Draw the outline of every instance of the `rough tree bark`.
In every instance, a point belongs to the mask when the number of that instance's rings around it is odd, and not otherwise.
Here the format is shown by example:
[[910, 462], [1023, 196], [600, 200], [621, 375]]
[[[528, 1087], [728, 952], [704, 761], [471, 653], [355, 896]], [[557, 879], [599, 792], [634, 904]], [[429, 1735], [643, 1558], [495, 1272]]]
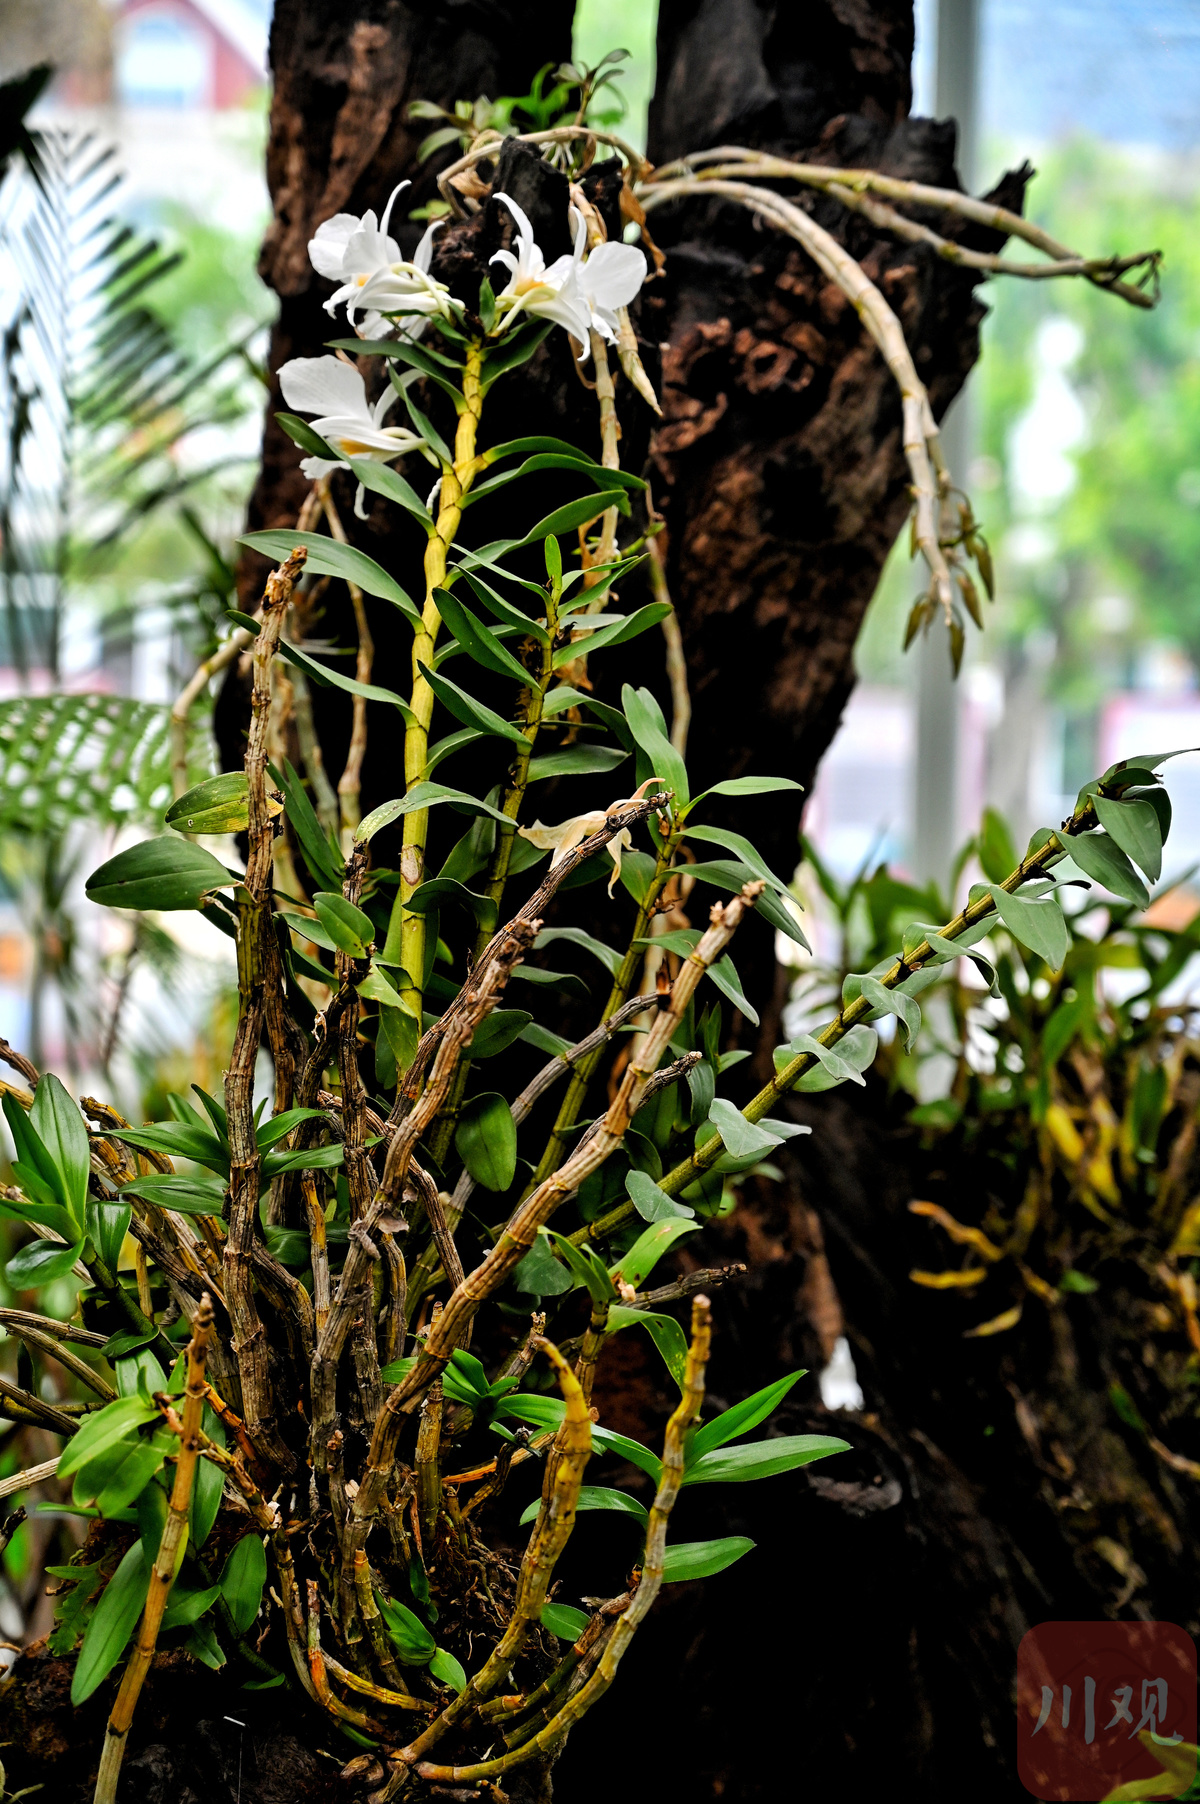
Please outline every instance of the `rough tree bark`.
[[[700, 1258], [747, 1257], [748, 1279], [722, 1291], [713, 1389], [735, 1398], [797, 1363], [819, 1368], [848, 1315], [870, 1410], [847, 1434], [857, 1449], [824, 1478], [777, 1480], [737, 1496], [691, 1503], [687, 1537], [748, 1531], [761, 1551], [724, 1581], [672, 1589], [630, 1657], [630, 1679], [575, 1731], [557, 1774], [557, 1794], [577, 1804], [622, 1795], [773, 1800], [807, 1781], [814, 1795], [879, 1796], [908, 1779], [930, 1798], [1010, 1796], [1012, 1653], [1026, 1618], [1049, 1614], [1046, 1569], [1033, 1570], [976, 1467], [940, 1451], [940, 1439], [970, 1437], [973, 1377], [946, 1379], [903, 1290], [915, 1150], [874, 1088], [860, 1113], [839, 1099], [805, 1105], [818, 1131], [785, 1185], [762, 1187], [731, 1225], [709, 1229]], [[737, 771], [781, 771], [808, 785], [853, 687], [852, 650], [862, 617], [908, 506], [897, 394], [852, 309], [791, 243], [720, 203], [684, 203], [655, 217], [667, 269], [641, 300], [640, 336], [659, 351], [664, 421], [649, 440], [645, 412], [624, 414], [626, 463], [645, 457], [656, 503], [668, 520], [668, 578], [683, 630], [693, 700], [692, 761], [700, 785]], [[267, 166], [275, 210], [261, 269], [281, 301], [270, 364], [320, 352], [332, 330], [304, 248], [316, 225], [337, 210], [381, 209], [397, 180], [413, 177], [416, 204], [434, 192], [403, 111], [410, 100], [524, 92], [538, 66], [569, 51], [572, 0], [406, 5], [400, 0], [279, 0], [271, 40], [276, 89]], [[820, 0], [784, 8], [743, 0], [663, 0], [649, 152], [655, 161], [727, 141], [954, 186], [954, 125], [909, 118], [913, 20], [909, 0]], [[982, 309], [972, 278], [812, 197], [805, 204], [854, 251], [896, 309], [940, 415], [975, 362]], [[544, 422], [594, 448], [594, 402], [549, 350], [532, 365], [518, 398], [524, 431]], [[666, 1400], [632, 1337], [621, 1337], [599, 1378], [596, 1401], [612, 1426], [647, 1434]], [[292, 524], [304, 492], [296, 452], [269, 413], [249, 525]], [[594, 1515], [563, 1563], [564, 1587], [607, 1560], [617, 1584], [630, 1550], [619, 1525]], [[738, 821], [779, 868], [795, 862], [796, 817], [764, 807]], [[774, 985], [771, 935], [764, 931], [738, 953], [746, 988], [765, 1004]], [[130, 1797], [178, 1796], [191, 1744], [185, 1737], [141, 1788], [130, 1765]], [[402, 674], [396, 616], [373, 612], [378, 683]], [[243, 702], [233, 675], [217, 711], [226, 764], [239, 762]], [[335, 774], [349, 727], [338, 697], [322, 691], [322, 735]], [[829, 1425], [811, 1380], [777, 1422], [782, 1431]], [[367, 758], [362, 809], [391, 794], [390, 757]], [[242, 1797], [259, 1804], [278, 1795], [258, 1747]], [[342, 516], [373, 554], [389, 561], [383, 511], [358, 527]], [[295, 1769], [291, 1795], [328, 1796], [317, 1771]], [[1059, 1614], [1096, 1613], [1068, 1584], [1053, 1595]], [[250, 557], [241, 570], [246, 600], [256, 599], [264, 569]], [[654, 1686], [654, 1735], [638, 1712]], [[1020, 205], [1020, 176], [1005, 182], [1003, 199]], [[323, 629], [339, 636], [335, 599]]]

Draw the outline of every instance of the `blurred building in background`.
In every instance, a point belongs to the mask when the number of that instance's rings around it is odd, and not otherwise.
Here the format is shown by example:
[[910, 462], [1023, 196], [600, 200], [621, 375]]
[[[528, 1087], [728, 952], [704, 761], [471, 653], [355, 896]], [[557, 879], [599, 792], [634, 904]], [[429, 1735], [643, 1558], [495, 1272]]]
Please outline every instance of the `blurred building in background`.
[[[992, 281], [979, 291], [990, 309], [981, 364], [971, 379], [975, 449], [962, 476], [997, 559], [998, 593], [983, 635], [974, 634], [957, 693], [957, 750], [953, 780], [958, 844], [971, 835], [985, 802], [1005, 813], [1018, 837], [1069, 812], [1080, 784], [1127, 752], [1200, 745], [1199, 645], [1190, 573], [1200, 549], [1200, 428], [1190, 384], [1200, 378], [1200, 261], [1192, 258], [1200, 190], [1200, 10], [1191, 0], [979, 1], [977, 192], [1027, 158], [1040, 172], [1028, 189], [1027, 212], [1088, 253], [1164, 247], [1163, 302], [1147, 315], [1070, 284]], [[843, 877], [871, 856], [914, 869], [914, 793], [927, 774], [916, 769], [914, 658], [897, 655], [904, 619], [919, 582], [901, 548], [884, 578], [859, 649], [860, 684], [822, 767], [805, 828]], [[1175, 820], [1165, 876], [1200, 863], [1200, 759], [1172, 767]], [[938, 0], [920, 0], [914, 111], [934, 111]]]

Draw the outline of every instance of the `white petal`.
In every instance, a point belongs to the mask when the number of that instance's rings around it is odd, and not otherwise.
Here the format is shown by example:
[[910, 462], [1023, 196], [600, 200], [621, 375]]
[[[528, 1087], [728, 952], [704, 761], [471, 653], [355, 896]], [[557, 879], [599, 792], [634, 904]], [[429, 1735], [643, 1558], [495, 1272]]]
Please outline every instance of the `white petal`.
[[345, 248], [351, 237], [361, 227], [359, 217], [343, 212], [323, 222], [318, 228], [308, 247], [310, 260], [317, 272], [331, 280], [338, 280], [342, 277]]
[[531, 827], [518, 827], [518, 834], [543, 850], [556, 848], [560, 845], [563, 835], [570, 823], [565, 823], [557, 827], [548, 827], [539, 822], [534, 823]]
[[434, 235], [446, 223], [441, 218], [430, 222], [418, 245], [413, 258], [414, 267], [427, 273], [431, 265]]
[[611, 897], [621, 872], [621, 862], [623, 850], [632, 850], [632, 840], [630, 830], [624, 827], [608, 844], [607, 849], [613, 861], [614, 869], [608, 885], [608, 893]]
[[369, 409], [370, 417], [376, 427], [382, 427], [386, 415], [398, 396], [390, 381], [378, 399]]
[[278, 373], [283, 394], [289, 406], [305, 412], [346, 415], [370, 423], [363, 378], [354, 367], [331, 355], [294, 359], [282, 365]]
[[383, 267], [402, 260], [402, 253], [395, 241], [377, 230], [373, 214], [367, 213], [359, 229], [349, 240], [344, 255], [344, 267], [348, 273], [359, 275], [370, 274]]
[[638, 292], [645, 279], [646, 261], [643, 252], [635, 246], [607, 242], [596, 247], [583, 266], [580, 278], [585, 292], [595, 307], [610, 310], [629, 303]]
[[511, 213], [517, 225], [519, 240], [525, 241], [520, 248], [524, 251], [525, 246], [533, 247], [534, 243], [533, 228], [528, 217], [518, 204], [505, 194], [501, 193], [494, 196], [497, 201], [503, 203]]
[[404, 180], [394, 188], [389, 198], [380, 225], [380, 230], [383, 235], [387, 235], [390, 219], [394, 204], [399, 194], [412, 184], [409, 180]]
[[335, 470], [345, 468], [344, 464], [313, 456], [302, 459], [300, 466], [302, 472], [307, 479], [314, 481], [330, 473]]

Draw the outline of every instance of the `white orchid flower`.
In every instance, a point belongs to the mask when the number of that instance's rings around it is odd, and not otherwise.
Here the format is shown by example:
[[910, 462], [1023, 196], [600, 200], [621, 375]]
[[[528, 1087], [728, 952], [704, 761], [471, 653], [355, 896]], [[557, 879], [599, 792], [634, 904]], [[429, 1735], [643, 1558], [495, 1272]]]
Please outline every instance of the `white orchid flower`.
[[628, 305], [638, 293], [645, 279], [646, 261], [644, 254], [635, 246], [607, 241], [596, 246], [580, 266], [578, 280], [590, 311], [592, 327], [611, 343], [617, 342], [620, 323], [617, 310]]
[[[437, 314], [449, 318], [458, 306], [446, 287], [429, 275], [435, 233], [443, 221], [432, 221], [423, 236], [411, 262], [405, 260], [399, 244], [387, 232], [396, 197], [410, 184], [404, 181], [393, 191], [379, 225], [372, 209], [360, 217], [341, 213], [322, 223], [308, 247], [311, 262], [320, 275], [341, 284], [324, 306], [331, 315], [344, 300], [348, 322], [363, 336], [377, 330], [382, 318], [398, 314], [419, 316], [409, 324], [404, 335], [415, 338], [424, 323], [422, 316]], [[355, 315], [365, 313], [361, 329]]]
[[[650, 785], [662, 783], [661, 777], [651, 776], [640, 785], [633, 796], [616, 800], [605, 809], [586, 812], [570, 818], [557, 826], [545, 826], [539, 821], [528, 827], [518, 827], [518, 833], [540, 849], [553, 849], [550, 870], [555, 869], [569, 853], [585, 839], [605, 825], [608, 818], [641, 798]], [[632, 849], [631, 829], [624, 827], [604, 847], [613, 861], [614, 869], [608, 885], [610, 896], [620, 875], [623, 852]]]
[[503, 192], [493, 197], [509, 210], [517, 224], [516, 250], [499, 250], [490, 261], [502, 263], [511, 273], [506, 287], [496, 296], [497, 307], [507, 325], [522, 311], [563, 326], [583, 347], [581, 362], [588, 356], [591, 313], [578, 279], [586, 230], [580, 219], [574, 254], [563, 254], [547, 267], [543, 253], [534, 238], [532, 225], [524, 211]]
[[[354, 366], [331, 354], [317, 358], [295, 358], [281, 366], [278, 373], [284, 398], [296, 411], [317, 415], [311, 425], [342, 458], [361, 457], [384, 463], [417, 450], [433, 461], [433, 455], [421, 437], [407, 428], [382, 425], [385, 415], [397, 396], [390, 386], [372, 407], [367, 401], [364, 379]], [[306, 477], [313, 481], [339, 468], [348, 468], [348, 463], [311, 456], [302, 460], [301, 468]], [[355, 507], [361, 518], [361, 484]]]

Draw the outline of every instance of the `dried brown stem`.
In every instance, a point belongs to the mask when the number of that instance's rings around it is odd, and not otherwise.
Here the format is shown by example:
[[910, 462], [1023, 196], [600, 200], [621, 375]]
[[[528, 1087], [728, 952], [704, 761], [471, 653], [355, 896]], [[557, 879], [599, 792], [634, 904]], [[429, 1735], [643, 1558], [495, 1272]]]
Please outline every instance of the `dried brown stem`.
[[[267, 804], [265, 780], [267, 723], [271, 697], [270, 674], [285, 612], [307, 556], [302, 547], [268, 578], [259, 633], [255, 641], [251, 721], [246, 756], [249, 853], [239, 908], [238, 949], [240, 1013], [225, 1090], [230, 1152], [229, 1229], [223, 1255], [226, 1300], [230, 1316], [248, 1434], [258, 1448], [285, 1471], [293, 1467], [292, 1457], [281, 1439], [274, 1417], [265, 1332], [251, 1286], [252, 1247], [256, 1238], [260, 1164], [253, 1117], [254, 1066], [265, 1017], [277, 1022], [283, 998], [278, 949], [270, 916], [273, 827]], [[271, 1046], [280, 1069], [274, 1033]]]
[[711, 1312], [707, 1297], [697, 1296], [693, 1302], [691, 1336], [682, 1398], [665, 1431], [662, 1475], [649, 1517], [641, 1577], [630, 1602], [617, 1621], [594, 1671], [542, 1729], [508, 1754], [465, 1767], [443, 1767], [420, 1761], [416, 1772], [427, 1782], [459, 1784], [487, 1779], [556, 1746], [569, 1729], [611, 1686], [622, 1657], [654, 1602], [662, 1584], [668, 1522], [684, 1477], [686, 1435], [698, 1418], [704, 1395], [704, 1380], [711, 1336]]
[[158, 1551], [151, 1570], [147, 1598], [137, 1637], [109, 1717], [94, 1797], [94, 1804], [115, 1804], [117, 1782], [127, 1736], [140, 1693], [152, 1661], [184, 1537], [199, 1450], [199, 1438], [205, 1398], [205, 1365], [213, 1318], [210, 1298], [202, 1298], [187, 1351], [187, 1379], [176, 1469]]
[[369, 1522], [383, 1499], [401, 1426], [435, 1376], [442, 1370], [483, 1301], [499, 1287], [533, 1244], [539, 1229], [568, 1195], [619, 1146], [704, 971], [722, 955], [746, 911], [753, 905], [763, 886], [759, 881], [746, 885], [740, 895], [712, 909], [711, 925], [681, 967], [666, 1007], [659, 1010], [649, 1032], [630, 1060], [618, 1092], [596, 1132], [521, 1204], [482, 1263], [456, 1287], [414, 1368], [388, 1398], [373, 1435], [367, 1468], [353, 1506], [356, 1519]]

